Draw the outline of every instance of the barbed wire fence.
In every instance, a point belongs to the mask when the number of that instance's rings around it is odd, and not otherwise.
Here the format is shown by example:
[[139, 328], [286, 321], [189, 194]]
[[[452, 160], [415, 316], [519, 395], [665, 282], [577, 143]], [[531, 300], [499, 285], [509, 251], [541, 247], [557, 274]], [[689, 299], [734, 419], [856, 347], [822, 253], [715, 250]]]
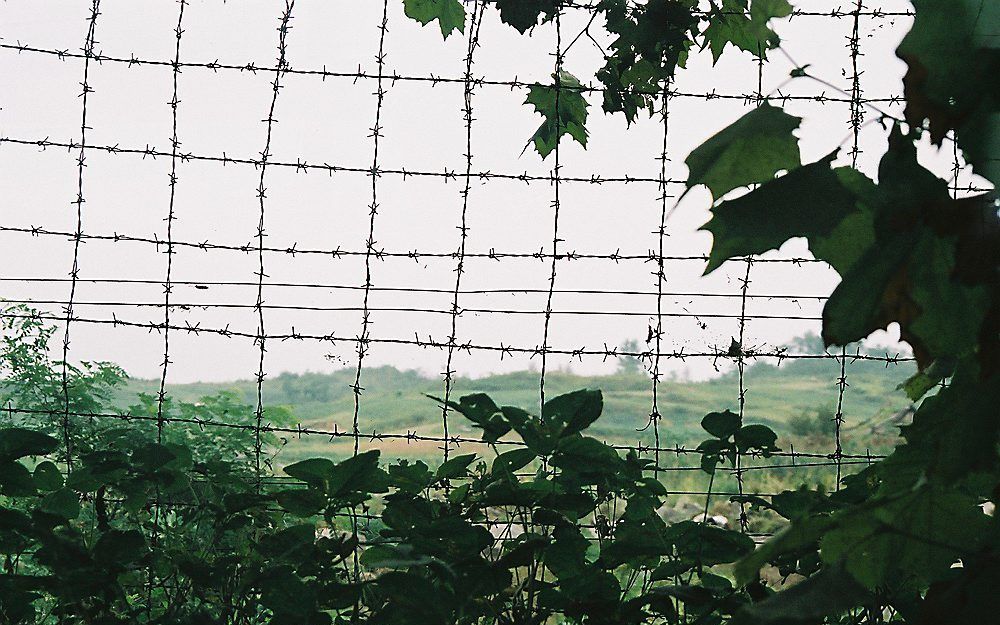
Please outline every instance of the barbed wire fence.
[[[447, 404], [440, 410], [441, 433], [401, 432], [362, 422], [368, 354], [373, 345], [405, 346], [444, 354], [443, 399], [452, 400], [456, 391], [456, 356], [472, 352], [539, 359], [538, 396], [543, 403], [553, 358], [614, 360], [625, 356], [642, 360], [649, 374], [649, 415], [636, 415], [636, 431], [651, 430], [652, 440], [633, 444], [613, 441], [616, 448], [654, 457], [653, 472], [669, 485], [671, 472], [700, 471], [692, 441], [666, 441], [661, 427], [671, 416], [671, 399], [663, 384], [665, 362], [702, 359], [732, 363], [737, 373], [739, 413], [742, 417], [750, 389], [744, 371], [756, 360], [828, 360], [837, 364], [835, 430], [831, 450], [782, 450], [769, 459], [739, 457], [733, 474], [735, 490], [711, 485], [703, 490], [670, 489], [673, 494], [703, 497], [707, 516], [711, 496], [771, 495], [744, 484], [745, 474], [834, 467], [837, 485], [847, 466], [870, 464], [878, 453], [845, 453], [842, 440], [849, 362], [874, 361], [890, 367], [911, 361], [907, 355], [841, 350], [831, 353], [796, 353], [780, 346], [749, 346], [745, 330], [755, 320], [819, 322], [818, 315], [752, 313], [749, 306], [754, 300], [823, 302], [824, 297], [786, 291], [788, 285], [767, 285], [777, 291], [756, 292], [751, 288], [753, 267], [771, 263], [800, 267], [819, 262], [811, 258], [746, 257], [736, 292], [719, 293], [669, 289], [668, 262], [708, 260], [705, 254], [671, 254], [668, 216], [675, 189], [686, 181], [668, 176], [668, 163], [681, 157], [671, 149], [672, 103], [681, 100], [733, 100], [752, 107], [768, 101], [848, 105], [853, 164], [860, 154], [859, 134], [869, 107], [902, 105], [902, 96], [866, 98], [862, 85], [860, 21], [906, 18], [912, 13], [867, 7], [859, 0], [847, 9], [794, 12], [792, 19], [821, 19], [852, 24], [847, 42], [850, 90], [835, 94], [793, 95], [766, 93], [760, 63], [754, 93], [683, 91], [668, 83], [656, 95], [662, 136], [658, 175], [565, 175], [558, 144], [549, 174], [480, 170], [474, 154], [477, 135], [475, 100], [489, 87], [523, 91], [535, 83], [506, 78], [490, 78], [475, 73], [476, 53], [484, 47], [481, 26], [492, 5], [486, 0], [468, 0], [462, 76], [401, 75], [391, 68], [390, 0], [382, 0], [379, 21], [371, 26], [378, 43], [373, 70], [342, 71], [294, 66], [296, 1], [276, 4], [275, 64], [236, 64], [187, 58], [184, 48], [185, 10], [191, 0], [178, 1], [175, 23], [163, 25], [176, 37], [173, 59], [117, 56], [101, 52], [102, 0], [92, 0], [84, 39], [79, 50], [38, 46], [26, 41], [0, 40], [0, 55], [34, 55], [76, 65], [81, 77], [78, 137], [65, 138], [20, 136], [10, 123], [0, 130], [0, 150], [65, 150], [76, 162], [75, 229], [39, 225], [27, 227], [0, 219], [2, 235], [70, 241], [74, 249], [67, 276], [11, 275], [0, 267], [3, 300], [37, 307], [39, 311], [5, 310], [5, 319], [30, 318], [62, 326], [62, 425], [69, 459], [71, 418], [151, 421], [159, 437], [170, 423], [252, 431], [259, 489], [278, 479], [267, 462], [262, 434], [351, 441], [356, 455], [364, 444], [377, 446], [388, 440], [437, 444], [445, 461], [457, 446], [477, 446], [480, 441], [453, 426]], [[147, 331], [163, 339], [155, 416], [71, 411], [67, 372], [74, 330], [82, 325]], [[320, 163], [276, 158], [272, 152], [272, 133], [278, 133], [283, 81], [289, 75], [361, 83], [373, 87], [374, 110], [358, 112], [356, 123], [370, 124], [370, 163]], [[366, 238], [349, 249], [268, 244], [268, 184], [274, 171], [365, 177], [370, 181]], [[353, 418], [348, 428], [270, 424], [265, 386], [268, 346], [288, 341], [324, 345], [354, 345]], [[249, 424], [169, 415], [163, 408], [170, 389], [171, 338], [181, 335], [253, 342], [256, 352], [254, 420]], [[257, 156], [186, 152], [178, 110], [183, 108], [185, 70], [248, 76], [267, 75], [272, 81], [263, 119], [264, 138]], [[464, 143], [461, 169], [387, 166], [380, 149], [386, 139], [382, 109], [392, 87], [401, 82], [431, 87], [446, 83], [460, 84]], [[93, 66], [117, 65], [135, 72], [168, 67], [172, 77], [170, 148], [92, 142], [89, 132]], [[654, 191], [657, 210], [656, 247], [646, 253], [570, 250], [559, 232], [564, 185], [641, 185]], [[97, 153], [122, 159], [164, 159], [168, 164], [169, 193], [163, 231], [149, 236], [133, 232], [96, 233], [87, 228], [88, 157]], [[184, 183], [182, 169], [193, 162], [216, 166], [222, 179], [231, 168], [249, 168], [258, 173], [256, 231], [247, 243], [177, 237], [175, 196]], [[499, 180], [518, 182], [551, 197], [550, 243], [539, 251], [469, 250], [469, 214], [476, 209], [476, 184]], [[379, 219], [382, 180], [432, 179], [459, 184], [458, 238], [443, 235], [426, 249], [395, 249], [379, 246], [379, 233], [394, 226]], [[550, 344], [550, 328], [559, 316], [644, 317], [651, 318], [646, 350]], [[93, 242], [142, 246], [166, 255], [163, 278], [89, 277], [80, 267], [81, 246]], [[255, 272], [243, 280], [181, 280], [173, 272], [173, 257], [181, 250], [252, 255], [257, 259]], [[470, 288], [465, 282], [471, 259], [495, 261], [534, 260], [547, 265], [547, 288]], [[353, 283], [318, 280], [270, 281], [267, 262], [275, 257], [363, 260], [364, 273]], [[560, 270], [565, 263], [580, 260], [619, 265], [650, 275], [648, 290], [560, 287]], [[542, 317], [542, 340], [538, 345], [484, 341], [463, 332], [462, 319], [471, 314]], [[675, 319], [726, 319], [738, 324], [732, 345], [704, 345], [695, 350], [666, 348], [664, 338]], [[439, 288], [418, 283], [399, 285], [378, 284], [376, 267], [388, 259], [447, 262], [453, 266], [453, 285]], [[352, 313], [359, 317], [359, 332], [341, 329], [325, 333], [270, 330], [268, 312]], [[655, 310], [558, 309], [553, 302], [555, 294], [655, 297]], [[257, 328], [245, 330], [180, 322], [170, 313], [186, 307], [252, 311]], [[264, 294], [285, 289], [325, 290], [361, 294], [361, 305], [313, 306], [273, 303]], [[374, 314], [388, 312], [445, 316], [447, 336], [409, 337], [409, 329], [374, 323]], [[86, 283], [117, 287], [138, 285], [162, 287], [162, 301], [143, 301], [126, 297], [81, 302], [77, 286]], [[231, 286], [253, 289], [255, 302], [184, 302], [174, 295], [177, 287]], [[463, 306], [470, 294], [535, 294], [546, 298], [542, 309]], [[447, 307], [375, 306], [370, 299], [372, 293], [432, 293], [450, 298]], [[563, 1], [550, 25], [556, 34], [552, 62], [559, 91], [558, 77], [565, 63], [562, 17], [567, 12], [594, 12], [594, 5]], [[667, 297], [698, 297], [708, 301], [737, 300], [739, 313], [666, 310]], [[39, 284], [66, 289], [66, 298], [31, 297]], [[119, 309], [156, 311], [159, 320], [144, 321], [133, 315], [118, 317]], [[960, 186], [957, 156], [951, 191], [956, 194], [977, 190], [972, 182]], [[752, 535], [746, 509], [741, 503], [739, 528]], [[42, 417], [41, 411], [9, 406], [9, 412]], [[110, 315], [80, 313], [80, 307], [110, 309]], [[3, 206], [4, 214], [31, 210], [31, 206]], [[593, 94], [601, 89], [586, 84], [577, 90]], [[499, 447], [519, 445], [520, 441], [501, 439]], [[354, 525], [368, 516], [356, 511]], [[663, 462], [670, 455], [681, 460], [675, 464]], [[10, 296], [9, 287], [29, 296]]]

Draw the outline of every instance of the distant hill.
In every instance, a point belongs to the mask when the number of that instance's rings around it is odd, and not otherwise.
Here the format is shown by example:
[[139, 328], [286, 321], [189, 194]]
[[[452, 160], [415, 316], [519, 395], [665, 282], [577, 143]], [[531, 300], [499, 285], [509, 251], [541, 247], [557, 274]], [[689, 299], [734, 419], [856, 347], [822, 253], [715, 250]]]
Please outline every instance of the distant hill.
[[[803, 445], [826, 451], [833, 449], [831, 418], [837, 406], [840, 363], [834, 359], [790, 359], [777, 366], [755, 362], [745, 370], [745, 421], [768, 424], [784, 439]], [[424, 394], [443, 395], [443, 381], [411, 371], [385, 366], [364, 369], [362, 380], [363, 392], [359, 417], [360, 430], [366, 434], [415, 432], [427, 435], [441, 435], [441, 408]], [[912, 365], [849, 360], [846, 367], [846, 386], [843, 401], [845, 451], [861, 452], [894, 437], [892, 428], [879, 429], [879, 425], [910, 404], [896, 386], [912, 373]], [[546, 395], [550, 396], [584, 387], [602, 389], [605, 400], [604, 416], [591, 428], [590, 434], [616, 443], [652, 445], [653, 429], [647, 427], [651, 405], [651, 382], [641, 370], [611, 375], [587, 376], [555, 371], [546, 375]], [[326, 430], [351, 431], [354, 413], [353, 368], [329, 373], [283, 373], [266, 379], [263, 389], [265, 405], [286, 407], [302, 426]], [[739, 408], [739, 380], [734, 371], [706, 381], [665, 380], [658, 385], [661, 446], [685, 445], [693, 448], [703, 437], [699, 420], [708, 412]], [[538, 373], [525, 371], [477, 378], [454, 378], [453, 397], [480, 391], [489, 394], [500, 404], [537, 408]], [[225, 383], [195, 383], [169, 386], [169, 394], [178, 400], [196, 402], [200, 397], [230, 390], [248, 404], [256, 405], [256, 384], [249, 379]], [[324, 436], [295, 442], [281, 455], [285, 458], [328, 451], [338, 456], [351, 439], [328, 440]], [[395, 439], [374, 442], [386, 452], [420, 456], [438, 454], [437, 443], [421, 444]], [[158, 384], [148, 380], [130, 380], [118, 400], [125, 407], [138, 392], [155, 393]], [[478, 437], [458, 414], [449, 417], [450, 433]]]

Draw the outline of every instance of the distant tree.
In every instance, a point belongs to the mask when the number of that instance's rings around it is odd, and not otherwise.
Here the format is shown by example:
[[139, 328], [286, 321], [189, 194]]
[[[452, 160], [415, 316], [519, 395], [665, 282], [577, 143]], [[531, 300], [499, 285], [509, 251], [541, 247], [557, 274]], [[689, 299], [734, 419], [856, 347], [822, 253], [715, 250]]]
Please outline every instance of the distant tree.
[[803, 335], [791, 339], [788, 343], [790, 350], [795, 353], [810, 354], [821, 354], [825, 352], [825, 347], [822, 338], [812, 330]]
[[[636, 374], [644, 371], [640, 357], [632, 355], [622, 355], [618, 357], [618, 372], [626, 374]], [[619, 352], [626, 352], [631, 354], [640, 353], [642, 350], [638, 340], [634, 339], [630, 339], [623, 342], [619, 347]]]
[[835, 432], [835, 409], [829, 405], [821, 405], [789, 419], [788, 426], [791, 433], [796, 436], [807, 437], [813, 436], [820, 437], [832, 437]]

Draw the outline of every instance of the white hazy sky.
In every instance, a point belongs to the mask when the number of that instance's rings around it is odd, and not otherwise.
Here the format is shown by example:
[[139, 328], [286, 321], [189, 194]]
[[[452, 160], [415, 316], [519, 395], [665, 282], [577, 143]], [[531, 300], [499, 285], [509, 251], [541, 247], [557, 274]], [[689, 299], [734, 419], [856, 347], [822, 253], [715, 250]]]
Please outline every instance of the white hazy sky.
[[[68, 296], [73, 244], [65, 235], [31, 236], [8, 228], [76, 229], [77, 152], [0, 142], [0, 227], [0, 298], [39, 301], [37, 307], [57, 315]], [[376, 81], [287, 74], [277, 100], [270, 157], [274, 161], [368, 168], [372, 160]], [[549, 343], [554, 349], [598, 348], [645, 337], [655, 321], [657, 283], [652, 262], [577, 259], [559, 261]], [[280, 249], [364, 251], [372, 181], [366, 173], [309, 171], [276, 165], [266, 169], [266, 245]], [[265, 254], [265, 331], [351, 337], [360, 333], [364, 256]], [[257, 158], [265, 143], [272, 73], [185, 67], [178, 77], [180, 151], [199, 156]], [[458, 342], [531, 348], [541, 343], [549, 260], [468, 258], [459, 301]], [[381, 168], [464, 172], [463, 84], [386, 80], [379, 159]], [[82, 59], [5, 48], [0, 52], [0, 136], [12, 139], [80, 142]], [[170, 151], [172, 68], [107, 61], [90, 64], [87, 145]], [[89, 150], [83, 175], [83, 233], [166, 239], [171, 160]], [[656, 183], [560, 184], [560, 250], [588, 254], [645, 255], [656, 248], [661, 207]], [[75, 313], [86, 319], [161, 323], [166, 260], [165, 247], [140, 242], [89, 240], [81, 245]], [[239, 246], [255, 240], [259, 213], [256, 191], [260, 172], [252, 166], [192, 160], [178, 163], [173, 240]], [[456, 279], [454, 258], [372, 258], [371, 334], [374, 338], [446, 340], [451, 326], [448, 312]], [[178, 247], [172, 267], [174, 324], [256, 333], [256, 253]], [[663, 307], [664, 317], [663, 351], [699, 352], [728, 343], [737, 334], [743, 264], [730, 263], [706, 278], [701, 260], [667, 260]], [[458, 249], [462, 181], [388, 174], [377, 179], [376, 249], [448, 253]], [[293, 69], [375, 73], [382, 2], [296, 1], [286, 55]], [[283, 1], [189, 0], [182, 23], [181, 62], [274, 66]], [[549, 251], [553, 234], [552, 184], [474, 178], [467, 207], [467, 253]], [[751, 273], [746, 346], [776, 346], [817, 327], [823, 299], [836, 286], [836, 274], [819, 264], [757, 263]], [[483, 85], [474, 94], [473, 172], [549, 175], [553, 162], [521, 150], [540, 119], [523, 103], [526, 89]], [[659, 119], [642, 119], [628, 130], [621, 116], [604, 116], [592, 93], [589, 150], [565, 141], [561, 149], [562, 176], [657, 177], [663, 132]], [[172, 61], [178, 3], [171, 0], [102, 0], [94, 49], [109, 57]], [[0, 43], [78, 52], [86, 39], [89, 0], [8, 0], [0, 3]], [[435, 25], [425, 28], [403, 16], [402, 0], [390, 0], [384, 73], [461, 78], [467, 41], [457, 33], [443, 43]], [[487, 10], [472, 72], [490, 80], [549, 80], [556, 29], [546, 24], [523, 38]], [[171, 331], [169, 382], [250, 378], [258, 368], [252, 339]], [[776, 24], [789, 56], [842, 89], [850, 89], [849, 18], [802, 16]], [[159, 377], [164, 337], [146, 330], [77, 321], [71, 327], [73, 358], [117, 361], [135, 376]], [[667, 177], [685, 179], [684, 159], [691, 149], [748, 110], [751, 100], [682, 97], [670, 101]], [[911, 22], [908, 17], [861, 18], [861, 89], [869, 99], [899, 96], [904, 67], [892, 52]], [[753, 57], [732, 49], [715, 68], [708, 53], [695, 53], [675, 85], [683, 93], [753, 94], [758, 80]], [[850, 112], [847, 102], [793, 101], [786, 109], [804, 118], [800, 134], [804, 160], [815, 160], [848, 140]], [[353, 342], [269, 341], [266, 371], [327, 371], [356, 363]], [[696, 230], [709, 219], [707, 192], [699, 188], [685, 199], [668, 224], [667, 256], [705, 255], [712, 237]], [[443, 350], [374, 342], [365, 362], [442, 372], [446, 355]], [[467, 376], [539, 366], [539, 358], [475, 350], [457, 352], [452, 368]], [[586, 82], [601, 65], [601, 52], [583, 38], [567, 54], [564, 67]], [[887, 133], [874, 122], [862, 128], [860, 167], [872, 176]], [[765, 93], [785, 83], [793, 64], [776, 50], [762, 75]], [[597, 373], [615, 366], [599, 357], [552, 356], [550, 366]], [[801, 79], [781, 87], [781, 94], [839, 96], [835, 89]], [[663, 370], [712, 375], [712, 360], [663, 361]], [[562, 21], [564, 43], [586, 24], [586, 14], [567, 9]], [[797, 8], [819, 11], [851, 8], [842, 0], [798, 0]], [[803, 242], [794, 240], [768, 258], [808, 256]], [[903, 0], [871, 0], [867, 9], [908, 10]], [[950, 155], [924, 154], [943, 176], [950, 170]], [[577, 289], [635, 291], [641, 294], [572, 294]], [[534, 293], [472, 293], [490, 290], [530, 289]], [[406, 293], [414, 287], [442, 292]]]

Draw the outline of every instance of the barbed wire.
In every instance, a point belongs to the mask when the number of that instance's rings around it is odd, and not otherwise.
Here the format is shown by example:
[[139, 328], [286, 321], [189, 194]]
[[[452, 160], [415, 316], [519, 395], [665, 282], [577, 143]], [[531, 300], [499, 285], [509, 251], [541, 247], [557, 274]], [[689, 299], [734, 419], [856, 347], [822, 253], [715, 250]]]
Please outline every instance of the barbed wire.
[[[606, 360], [621, 357], [648, 359], [657, 356], [681, 360], [705, 358], [716, 360], [731, 360], [736, 356], [730, 346], [719, 346], [697, 351], [676, 350], [672, 351], [632, 350], [605, 345], [601, 348], [565, 348], [517, 345], [478, 343], [467, 341], [456, 345], [457, 350], [470, 353], [474, 351], [497, 352], [501, 359], [518, 354], [541, 356], [543, 352], [574, 357], [596, 356]], [[264, 339], [280, 341], [291, 340], [312, 341], [334, 344], [338, 342], [356, 343], [360, 342], [402, 345], [447, 350], [448, 340], [437, 340], [430, 336], [425, 340], [416, 335], [413, 339], [396, 337], [362, 337], [336, 334], [316, 334], [296, 332], [293, 327], [289, 333], [264, 333]], [[829, 359], [838, 360], [839, 356], [828, 353], [789, 353], [786, 348], [757, 349], [743, 348], [740, 352], [744, 357], [753, 359], [770, 358], [780, 361]], [[175, 325], [168, 327], [173, 331], [182, 331], [193, 335], [208, 334], [229, 338], [257, 339], [260, 335], [256, 332], [203, 326], [199, 324]], [[103, 319], [73, 316], [72, 322], [136, 328], [157, 332], [166, 328], [162, 322], [140, 322], [120, 319], [113, 315], [111, 319]], [[849, 358], [853, 361], [871, 361], [892, 365], [915, 361], [913, 356], [863, 353], [859, 350]], [[42, 313], [1, 312], [0, 319], [32, 319], [42, 321], [64, 321], [65, 317]], [[773, 316], [767, 318], [784, 319], [788, 317]]]
[[[696, 360], [731, 363], [736, 372], [739, 416], [747, 416], [747, 366], [754, 361], [828, 360], [839, 368], [833, 451], [776, 451], [767, 458], [741, 451], [731, 472], [732, 486], [709, 481], [706, 489], [667, 487], [670, 494], [704, 498], [706, 518], [712, 497], [738, 498], [740, 530], [757, 539], [771, 534], [752, 531], [744, 497], [774, 495], [765, 485], [744, 484], [745, 475], [769, 475], [776, 471], [835, 470], [837, 488], [845, 467], [862, 467], [884, 457], [875, 452], [847, 453], [842, 443], [849, 362], [882, 363], [886, 368], [914, 361], [908, 354], [843, 349], [819, 353], [801, 352], [779, 345], [749, 345], [747, 325], [756, 320], [817, 322], [819, 314], [754, 311], [755, 303], [766, 301], [824, 303], [828, 295], [799, 293], [783, 284], [772, 285], [784, 292], [756, 292], [750, 288], [751, 269], [769, 264], [796, 266], [822, 262], [808, 257], [748, 257], [734, 261], [740, 268], [735, 292], [708, 292], [669, 288], [669, 263], [706, 262], [706, 254], [669, 254], [668, 214], [673, 192], [688, 181], [668, 176], [671, 148], [671, 103], [680, 100], [726, 100], [756, 107], [766, 102], [848, 105], [853, 136], [852, 163], [857, 166], [865, 107], [904, 105], [902, 95], [867, 97], [861, 85], [859, 20], [909, 17], [913, 12], [867, 8], [857, 0], [851, 10], [794, 11], [790, 18], [849, 19], [850, 90], [807, 94], [764, 93], [762, 63], [757, 64], [757, 87], [753, 92], [682, 90], [667, 81], [653, 90], [621, 90], [656, 98], [661, 138], [655, 175], [567, 173], [557, 140], [552, 169], [546, 172], [476, 170], [474, 98], [505, 90], [527, 90], [537, 83], [513, 77], [492, 78], [474, 72], [484, 13], [491, 0], [468, 0], [462, 76], [400, 74], [387, 63], [389, 0], [382, 0], [374, 67], [348, 71], [294, 66], [286, 52], [294, 0], [286, 0], [280, 16], [275, 64], [188, 59], [181, 56], [185, 0], [179, 0], [173, 59], [105, 54], [95, 36], [101, 0], [92, 0], [86, 39], [78, 51], [0, 40], [0, 54], [34, 55], [83, 64], [80, 134], [67, 138], [18, 136], [12, 126], [0, 131], [0, 147], [39, 151], [65, 150], [76, 158], [75, 228], [0, 223], [0, 233], [71, 241], [74, 249], [70, 277], [0, 275], [0, 284], [69, 285], [67, 297], [10, 297], [3, 302], [60, 310], [1, 311], [0, 318], [63, 323], [61, 411], [45, 411], [10, 405], [1, 410], [8, 415], [60, 417], [68, 462], [71, 458], [72, 419], [93, 419], [118, 423], [141, 422], [155, 425], [158, 440], [170, 424], [251, 432], [258, 489], [291, 480], [270, 472], [263, 436], [310, 437], [353, 445], [353, 453], [391, 441], [438, 446], [444, 461], [460, 446], [488, 449], [483, 442], [449, 421], [451, 401], [458, 386], [458, 356], [479, 353], [540, 360], [538, 399], [544, 404], [554, 356], [583, 360], [639, 359], [649, 374], [649, 414], [641, 431], [652, 428], [652, 440], [607, 440], [614, 449], [652, 456], [650, 470], [656, 478], [701, 470], [700, 452], [685, 441], [664, 442], [678, 433], [660, 429], [676, 400], [665, 391], [663, 379], [666, 362]], [[312, 77], [321, 83], [372, 85], [371, 160], [369, 164], [309, 162], [300, 155], [280, 156], [272, 153], [279, 97], [286, 76]], [[133, 329], [161, 336], [163, 353], [153, 414], [78, 411], [69, 402], [70, 324]], [[351, 422], [349, 428], [270, 424], [265, 382], [267, 345], [285, 341], [345, 344], [354, 349]], [[293, 240], [269, 245], [267, 179], [277, 170], [370, 178], [365, 239], [351, 247], [301, 247]], [[211, 336], [253, 342], [257, 355], [252, 423], [171, 415], [168, 407], [171, 336]], [[271, 79], [262, 152], [257, 155], [215, 155], [184, 150], [178, 118], [180, 84], [187, 70], [215, 75], [266, 75]], [[139, 72], [154, 66], [171, 69], [171, 134], [168, 148], [93, 142], [87, 132], [90, 73], [94, 65], [110, 64]], [[362, 420], [369, 349], [374, 345], [407, 346], [444, 353], [441, 433], [386, 429]], [[386, 165], [384, 101], [397, 82], [423, 86], [460, 85], [464, 148], [452, 167]], [[169, 162], [169, 192], [163, 232], [99, 232], [85, 226], [84, 173], [88, 154], [119, 156], [128, 163], [159, 159]], [[180, 169], [190, 162], [254, 170], [257, 174], [257, 227], [246, 242], [186, 239], [173, 230]], [[656, 242], [648, 250], [576, 250], [560, 236], [560, 210], [567, 198], [565, 185], [649, 187], [657, 221], [650, 231]], [[432, 239], [444, 249], [401, 249], [379, 245], [377, 234], [387, 226], [378, 217], [386, 176], [402, 179], [425, 178], [456, 183], [460, 200], [457, 244]], [[551, 239], [536, 251], [473, 248], [480, 241], [470, 225], [478, 191], [493, 181], [521, 182], [551, 196]], [[93, 241], [166, 253], [164, 279], [80, 276], [80, 247]], [[646, 348], [554, 344], [552, 328], [564, 317], [648, 318]], [[364, 260], [364, 274], [359, 283], [270, 280], [266, 270], [275, 259], [301, 256]], [[256, 257], [253, 279], [178, 280], [172, 259], [182, 249], [205, 252], [213, 259], [230, 252]], [[462, 317], [466, 315], [543, 318], [539, 345], [463, 339]], [[573, 260], [601, 266], [624, 264], [654, 277], [649, 288], [573, 288], [560, 283], [560, 269]], [[468, 287], [469, 261], [539, 261], [546, 269], [546, 287]], [[417, 284], [388, 285], [375, 280], [379, 262], [440, 260], [455, 271], [454, 282], [446, 288]], [[735, 320], [739, 331], [730, 344], [668, 347], [671, 319]], [[359, 332], [278, 330], [271, 312], [359, 314]], [[559, 2], [553, 19], [556, 110], [562, 92], [597, 94], [606, 89], [597, 84], [565, 85], [560, 78], [568, 47], [564, 46], [562, 16], [565, 10], [596, 11], [597, 4]], [[449, 326], [442, 337], [375, 322], [372, 313], [447, 316]], [[142, 299], [120, 291], [105, 299], [82, 299], [77, 288], [81, 283], [162, 287], [162, 299]], [[181, 312], [252, 310], [256, 327], [239, 328], [187, 320]], [[557, 294], [644, 297], [651, 301], [618, 307], [556, 306]], [[286, 302], [289, 290], [360, 292], [360, 303], [322, 305]], [[234, 295], [206, 303], [177, 295], [178, 288], [240, 287], [254, 291], [253, 303]], [[544, 307], [468, 305], [470, 295], [531, 294], [545, 297]], [[404, 301], [378, 306], [370, 297], [375, 293], [444, 295], [448, 306], [416, 306]], [[952, 193], [987, 191], [971, 182], [959, 185], [957, 152]], [[667, 298], [689, 298], [714, 308], [701, 312], [687, 310], [692, 302], [670, 306]], [[356, 535], [360, 522], [378, 518], [360, 509], [347, 514]], [[501, 438], [495, 447], [524, 447], [523, 441]], [[285, 289], [278, 304], [267, 302], [271, 289]], [[740, 303], [736, 313], [717, 309], [719, 303]], [[155, 321], [140, 318], [147, 308], [159, 316]], [[156, 507], [174, 505], [157, 495]], [[111, 308], [110, 317], [88, 312]], [[139, 198], [141, 210], [155, 200]]]

